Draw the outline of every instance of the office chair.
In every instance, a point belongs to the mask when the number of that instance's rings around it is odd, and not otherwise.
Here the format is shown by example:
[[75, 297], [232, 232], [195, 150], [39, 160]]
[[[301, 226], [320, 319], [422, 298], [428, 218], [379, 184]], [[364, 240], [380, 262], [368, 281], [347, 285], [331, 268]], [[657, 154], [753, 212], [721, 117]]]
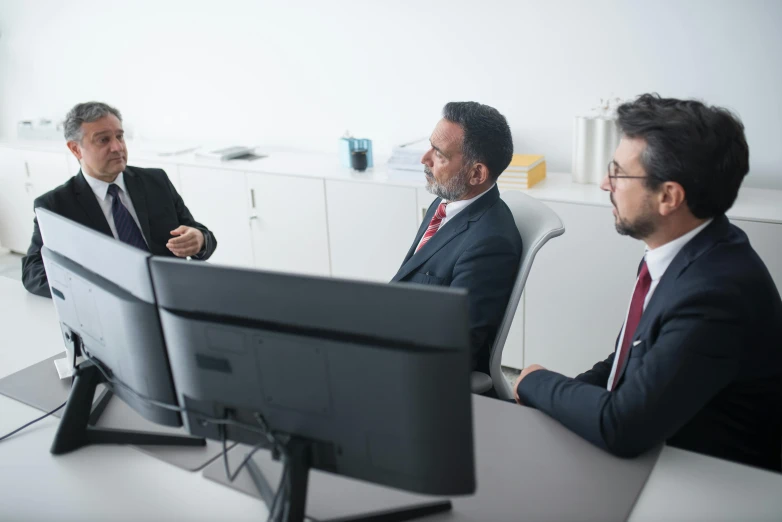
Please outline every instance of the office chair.
[[493, 387], [499, 399], [514, 399], [513, 391], [502, 374], [501, 365], [503, 348], [535, 257], [538, 252], [548, 240], [561, 235], [565, 232], [564, 224], [556, 213], [540, 201], [519, 191], [512, 190], [504, 192], [501, 196], [510, 209], [522, 239], [523, 251], [518, 272], [506, 310], [490, 353], [490, 375], [480, 372], [471, 372], [471, 388], [473, 393], [485, 393]]

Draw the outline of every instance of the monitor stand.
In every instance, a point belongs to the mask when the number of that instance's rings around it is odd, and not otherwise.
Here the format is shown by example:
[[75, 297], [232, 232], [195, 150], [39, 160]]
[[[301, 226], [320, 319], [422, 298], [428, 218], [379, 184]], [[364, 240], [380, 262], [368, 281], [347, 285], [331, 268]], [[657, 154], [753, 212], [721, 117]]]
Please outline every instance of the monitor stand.
[[112, 394], [104, 393], [93, 410], [93, 400], [97, 386], [105, 381], [97, 367], [92, 362], [84, 362], [77, 367], [73, 384], [50, 451], [56, 455], [65, 454], [87, 445], [98, 444], [166, 445], [183, 446], [204, 446], [206, 441], [202, 438], [93, 427], [105, 407]]
[[[259, 468], [251, 458], [247, 463], [248, 472], [270, 512], [270, 520], [286, 522], [303, 522], [310, 519], [305, 516], [308, 479], [311, 462], [311, 444], [305, 440], [293, 437], [284, 445], [288, 456], [284, 465], [280, 487], [284, 487], [282, 481], [287, 480], [289, 488], [278, 500], [278, 504], [282, 504], [280, 517], [272, 519], [271, 512], [274, 502], [275, 493]], [[449, 500], [442, 500], [396, 508], [327, 520], [318, 519], [318, 522], [400, 522], [417, 519], [426, 516], [451, 510], [453, 506]]]

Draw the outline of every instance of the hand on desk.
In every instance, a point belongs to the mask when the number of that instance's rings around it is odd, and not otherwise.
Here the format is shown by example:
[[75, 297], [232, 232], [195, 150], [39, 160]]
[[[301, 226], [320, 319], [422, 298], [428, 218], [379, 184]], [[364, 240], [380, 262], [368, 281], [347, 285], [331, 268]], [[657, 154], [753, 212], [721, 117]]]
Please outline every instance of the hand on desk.
[[168, 241], [166, 246], [172, 253], [178, 257], [185, 257], [192, 256], [200, 252], [203, 248], [205, 241], [204, 235], [202, 231], [196, 228], [185, 226], [183, 225], [170, 232], [174, 236]]
[[534, 364], [523, 369], [521, 373], [515, 382], [513, 388], [514, 397], [517, 403], [521, 405], [522, 403], [518, 395], [518, 386], [523, 379], [532, 372], [546, 369], [540, 365]]

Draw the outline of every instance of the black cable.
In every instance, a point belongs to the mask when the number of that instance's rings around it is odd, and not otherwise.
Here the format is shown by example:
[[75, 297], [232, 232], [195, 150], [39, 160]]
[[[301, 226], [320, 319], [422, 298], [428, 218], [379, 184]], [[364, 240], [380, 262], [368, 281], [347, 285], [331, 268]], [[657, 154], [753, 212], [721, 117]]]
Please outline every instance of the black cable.
[[283, 465], [283, 472], [269, 512], [269, 521], [281, 520], [280, 516], [286, 516], [290, 508], [289, 501], [292, 481], [288, 463], [289, 459], [285, 445], [274, 433], [262, 415], [256, 412], [254, 416], [260, 427], [247, 424], [228, 418], [217, 418], [205, 413], [187, 408], [173, 405], [152, 399], [136, 391], [130, 386], [118, 379], [110, 377], [99, 361], [94, 359], [84, 352], [84, 358], [93, 363], [109, 384], [121, 387], [140, 400], [150, 405], [176, 412], [198, 416], [198, 420], [219, 425], [222, 443], [222, 454], [227, 478], [232, 482], [250, 460], [255, 452], [263, 446], [263, 442], [254, 446], [236, 470], [232, 472], [229, 467], [227, 455], [227, 426], [234, 426], [264, 436], [274, 451], [280, 454]]
[[[0, 442], [23, 430], [28, 427], [37, 422], [49, 416], [63, 408], [67, 403], [67, 401], [62, 404], [53, 410], [15, 430], [1, 437], [0, 438]], [[73, 360], [72, 363], [74, 369], [76, 366], [76, 350], [74, 350]], [[75, 377], [75, 375], [71, 377], [71, 385], [72, 387]]]
[[219, 429], [221, 434], [223, 458], [226, 477], [230, 482], [234, 481], [241, 471], [249, 462], [253, 455], [260, 449], [261, 449], [264, 443], [260, 443], [254, 446], [251, 450], [245, 457], [236, 469], [232, 472], [230, 471], [227, 453], [227, 433], [224, 425], [221, 425]]
[[39, 421], [51, 415], [61, 409], [66, 405], [67, 401], [62, 404], [53, 410], [34, 420], [29, 422], [23, 426], [1, 437], [0, 438], [0, 442], [8, 438], [22, 430]]

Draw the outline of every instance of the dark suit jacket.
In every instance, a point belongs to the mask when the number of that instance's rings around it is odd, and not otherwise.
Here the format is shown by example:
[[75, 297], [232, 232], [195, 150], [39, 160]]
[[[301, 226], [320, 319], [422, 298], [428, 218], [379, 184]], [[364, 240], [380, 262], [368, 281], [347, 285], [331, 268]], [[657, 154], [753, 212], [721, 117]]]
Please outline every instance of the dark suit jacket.
[[[146, 169], [128, 166], [124, 171], [124, 181], [140, 224], [142, 233], [153, 255], [174, 256], [165, 246], [171, 236], [170, 232], [181, 225], [197, 228], [205, 233], [205, 250], [195, 259], [206, 259], [211, 256], [217, 245], [214, 235], [203, 225], [195, 221], [164, 171], [160, 169]], [[93, 191], [81, 172], [59, 187], [37, 198], [34, 203], [35, 208], [41, 207], [113, 237], [108, 223]], [[37, 295], [51, 297], [40, 251], [43, 244], [36, 218], [31, 243], [26, 256], [22, 259], [23, 283], [27, 290]]]
[[495, 186], [451, 219], [416, 253], [415, 251], [441, 200], [437, 199], [431, 204], [411, 247], [392, 282], [411, 282], [434, 285], [466, 288], [468, 292], [473, 368], [488, 373], [490, 351], [506, 308], [519, 266], [522, 250], [522, 241], [509, 208], [499, 197], [499, 190]]
[[517, 388], [522, 403], [540, 409], [589, 441], [620, 456], [634, 456], [664, 441], [674, 446], [769, 469], [782, 470], [782, 301], [769, 272], [749, 243], [746, 234], [721, 215], [684, 246], [666, 270], [650, 300], [632, 339], [631, 351], [614, 392], [607, 392], [606, 386], [614, 355], [573, 379], [545, 370], [530, 373]]

